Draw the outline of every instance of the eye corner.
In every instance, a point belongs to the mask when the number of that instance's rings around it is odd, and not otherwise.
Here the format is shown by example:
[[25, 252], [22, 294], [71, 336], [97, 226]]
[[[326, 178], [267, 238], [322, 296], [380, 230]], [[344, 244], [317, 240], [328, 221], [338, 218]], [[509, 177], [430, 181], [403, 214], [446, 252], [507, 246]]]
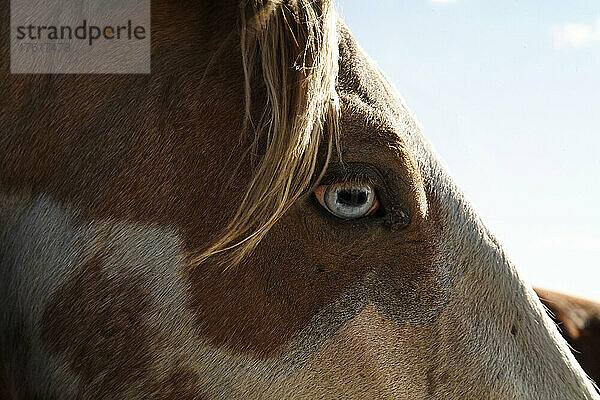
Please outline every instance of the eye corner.
[[386, 227], [393, 231], [397, 231], [402, 230], [408, 228], [411, 224], [412, 220], [410, 214], [402, 208], [394, 206], [388, 211], [384, 217], [384, 222]]

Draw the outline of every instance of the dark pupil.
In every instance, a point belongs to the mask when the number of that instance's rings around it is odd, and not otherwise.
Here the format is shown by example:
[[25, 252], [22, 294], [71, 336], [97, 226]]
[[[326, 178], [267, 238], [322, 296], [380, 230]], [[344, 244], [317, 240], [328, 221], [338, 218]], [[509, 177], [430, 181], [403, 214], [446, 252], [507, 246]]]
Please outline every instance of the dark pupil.
[[338, 191], [338, 202], [345, 205], [352, 206], [360, 206], [366, 203], [367, 199], [367, 195], [366, 191], [358, 189], [342, 189]]

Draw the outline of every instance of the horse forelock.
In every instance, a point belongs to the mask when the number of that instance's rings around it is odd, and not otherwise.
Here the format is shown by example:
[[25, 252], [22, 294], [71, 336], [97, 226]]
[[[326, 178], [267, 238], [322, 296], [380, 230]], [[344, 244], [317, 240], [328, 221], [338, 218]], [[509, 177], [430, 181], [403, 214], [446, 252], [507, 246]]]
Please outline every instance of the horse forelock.
[[[246, 192], [234, 216], [218, 238], [209, 247], [191, 255], [191, 264], [195, 266], [215, 255], [222, 253], [228, 265], [236, 265], [256, 246], [285, 212], [314, 182], [319, 168], [318, 159], [322, 143], [327, 140], [326, 159], [320, 173], [325, 170], [338, 130], [339, 103], [335, 87], [338, 70], [337, 16], [330, 1], [300, 0], [294, 3], [278, 1], [262, 2], [258, 1], [242, 2], [240, 9], [241, 30], [240, 36], [245, 89], [245, 112], [243, 133], [255, 133], [254, 141], [245, 153], [257, 154], [260, 143], [265, 143], [260, 160], [256, 166]], [[256, 122], [251, 118], [252, 95], [252, 81], [258, 72], [263, 80], [267, 99], [262, 117]]]

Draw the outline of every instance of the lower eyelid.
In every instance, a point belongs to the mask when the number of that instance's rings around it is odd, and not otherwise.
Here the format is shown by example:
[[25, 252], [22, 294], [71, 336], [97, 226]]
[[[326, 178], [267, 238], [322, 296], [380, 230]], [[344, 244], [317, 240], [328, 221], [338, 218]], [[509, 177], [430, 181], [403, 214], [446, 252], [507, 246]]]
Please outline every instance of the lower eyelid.
[[378, 199], [377, 194], [375, 194], [375, 196], [373, 204], [369, 210], [364, 216], [370, 216], [376, 213], [378, 210], [380, 206], [380, 203]]

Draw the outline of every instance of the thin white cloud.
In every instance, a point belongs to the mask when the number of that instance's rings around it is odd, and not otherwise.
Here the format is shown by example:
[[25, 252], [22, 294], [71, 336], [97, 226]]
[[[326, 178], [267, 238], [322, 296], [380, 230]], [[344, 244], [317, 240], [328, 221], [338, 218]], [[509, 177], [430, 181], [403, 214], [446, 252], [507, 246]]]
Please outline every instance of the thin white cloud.
[[587, 47], [596, 44], [600, 44], [600, 16], [594, 24], [573, 23], [569, 23], [562, 26], [556, 26], [551, 30], [554, 38], [554, 43], [556, 48], [572, 47], [577, 48]]
[[429, 0], [430, 3], [434, 3], [438, 4], [443, 3], [453, 3], [457, 1], [455, 0]]

